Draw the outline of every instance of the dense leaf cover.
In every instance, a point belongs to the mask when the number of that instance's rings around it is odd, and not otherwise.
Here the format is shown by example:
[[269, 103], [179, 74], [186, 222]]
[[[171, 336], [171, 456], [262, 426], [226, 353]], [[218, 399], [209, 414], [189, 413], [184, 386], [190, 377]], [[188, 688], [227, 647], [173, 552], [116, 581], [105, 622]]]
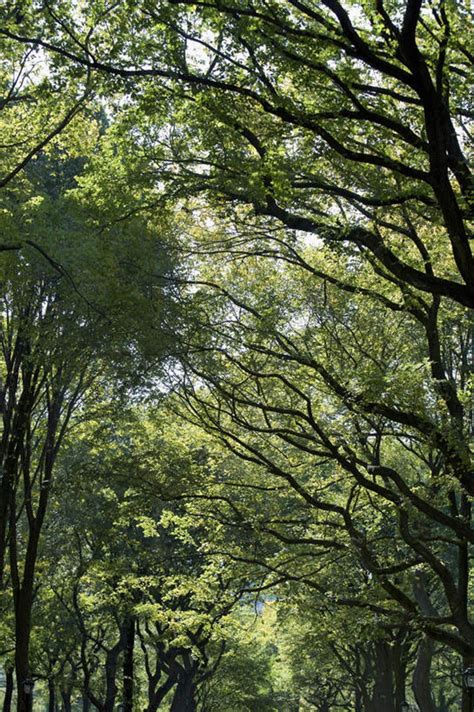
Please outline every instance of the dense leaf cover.
[[[472, 309], [474, 302], [472, 134], [473, 13], [464, 2], [297, 0], [221, 0], [114, 3], [22, 0], [2, 9], [1, 171], [2, 399], [0, 550], [6, 690], [4, 708], [9, 709], [15, 667], [19, 712], [32, 709], [23, 681], [37, 677], [53, 711], [60, 695], [65, 710], [77, 696], [106, 712], [122, 699], [125, 710], [294, 710], [298, 709], [400, 712], [411, 696], [423, 712], [447, 712], [459, 703], [470, 712], [469, 694], [460, 690], [462, 668], [474, 663], [470, 572], [474, 355]], [[251, 600], [264, 609], [255, 632], [248, 633]], [[62, 634], [52, 641], [48, 623]]]

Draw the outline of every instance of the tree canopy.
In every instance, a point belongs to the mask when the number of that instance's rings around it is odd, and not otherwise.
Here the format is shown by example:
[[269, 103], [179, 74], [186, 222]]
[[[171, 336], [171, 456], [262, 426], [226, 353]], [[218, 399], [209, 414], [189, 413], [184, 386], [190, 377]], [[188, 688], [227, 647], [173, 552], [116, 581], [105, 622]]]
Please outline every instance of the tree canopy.
[[472, 135], [473, 17], [468, 3], [447, 1], [221, 0], [116, 3], [21, 0], [2, 9], [1, 200], [1, 441], [0, 562], [5, 712], [11, 708], [15, 670], [18, 711], [32, 710], [31, 678], [52, 712], [75, 702], [108, 712], [121, 700], [125, 710], [346, 710], [401, 712], [408, 697], [424, 712], [472, 711], [460, 671], [473, 666], [472, 577], [473, 306], [474, 302]]

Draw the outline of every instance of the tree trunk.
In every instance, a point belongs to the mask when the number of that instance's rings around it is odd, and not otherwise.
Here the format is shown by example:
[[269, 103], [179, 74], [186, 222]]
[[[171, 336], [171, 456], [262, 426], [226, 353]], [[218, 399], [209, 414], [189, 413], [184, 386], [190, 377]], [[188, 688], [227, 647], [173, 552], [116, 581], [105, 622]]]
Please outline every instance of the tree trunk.
[[173, 687], [177, 683], [177, 678], [169, 675], [164, 683], [158, 687], [153, 687], [153, 689], [149, 691], [148, 700], [148, 704], [146, 708], [146, 712], [156, 712], [159, 708], [162, 702], [168, 693]]
[[124, 639], [123, 670], [123, 712], [133, 712], [134, 682], [134, 654], [135, 632], [135, 619], [131, 616], [125, 623], [126, 629]]
[[31, 631], [31, 616], [33, 600], [34, 567], [36, 559], [36, 545], [33, 559], [29, 559], [27, 554], [23, 579], [20, 590], [15, 593], [15, 630], [16, 634], [15, 647], [15, 663], [17, 686], [17, 712], [32, 712], [33, 696], [33, 690], [25, 691], [25, 681], [31, 680], [31, 674], [29, 662], [29, 655]]
[[[122, 649], [122, 631], [121, 633], [121, 637], [118, 642], [106, 655], [105, 668], [106, 693], [103, 708], [103, 712], [113, 712], [117, 693], [117, 686], [116, 682], [118, 657]], [[92, 703], [96, 704], [94, 699]]]
[[449, 707], [447, 703], [444, 691], [444, 689], [441, 689], [439, 697], [438, 709], [437, 712], [449, 712]]
[[474, 712], [474, 696], [472, 690], [468, 690], [463, 688], [462, 697], [462, 712]]
[[56, 695], [55, 684], [54, 679], [48, 679], [48, 712], [56, 712]]
[[0, 557], [0, 585], [3, 585], [3, 580], [7, 550], [7, 528], [9, 512], [8, 510], [10, 495], [10, 478], [9, 473], [4, 464], [2, 462], [0, 472], [1, 476], [0, 483]]
[[405, 692], [406, 688], [406, 677], [407, 653], [408, 643], [406, 633], [402, 631], [397, 634], [395, 643], [392, 649], [392, 663], [395, 698], [395, 708], [397, 712], [401, 712], [402, 708], [402, 704], [405, 700], [406, 696]]
[[2, 712], [11, 712], [11, 707], [13, 692], [14, 683], [13, 674], [13, 668], [8, 666], [5, 670], [5, 694], [3, 702]]
[[196, 712], [195, 690], [194, 679], [194, 674], [183, 672], [178, 678], [178, 682], [169, 712]]
[[374, 665], [373, 657], [371, 653], [371, 646], [366, 645], [362, 647], [358, 646], [358, 674], [354, 680], [354, 684], [360, 695], [360, 700], [361, 708], [356, 712], [378, 712], [373, 707], [373, 703], [371, 695], [372, 690], [371, 685], [375, 678]]
[[[459, 547], [458, 580], [459, 589], [462, 596], [463, 613], [466, 621], [469, 621], [469, 588], [470, 570], [469, 549], [466, 541], [464, 545]], [[463, 684], [462, 693], [462, 712], [474, 712], [474, 691], [466, 689]], [[461, 499], [461, 513], [467, 522], [471, 522], [471, 504], [467, 496], [463, 495]], [[471, 646], [471, 655], [464, 655], [462, 672], [470, 667], [474, 667], [474, 654]]]
[[72, 707], [71, 702], [71, 696], [72, 692], [71, 689], [63, 689], [61, 692], [63, 707], [64, 712], [71, 712]]
[[434, 642], [425, 636], [421, 641], [418, 647], [417, 659], [413, 675], [412, 687], [415, 699], [420, 709], [424, 712], [436, 712], [430, 681], [432, 659], [434, 654]]
[[15, 610], [16, 624], [15, 628], [16, 632], [15, 664], [17, 687], [17, 712], [32, 712], [32, 705], [33, 693], [32, 689], [25, 691], [25, 682], [31, 679], [29, 664], [29, 650], [31, 626], [31, 601], [25, 600], [24, 591], [21, 591], [16, 603]]
[[357, 687], [354, 692], [355, 696], [355, 709], [354, 707], [355, 712], [363, 712], [362, 692], [361, 694], [361, 692]]
[[[463, 684], [462, 693], [461, 712], [474, 712], [474, 695], [472, 689], [466, 689]], [[474, 667], [474, 656], [463, 657], [463, 671], [470, 667]]]
[[[15, 619], [15, 663], [17, 686], [17, 712], [32, 712], [33, 690], [26, 692], [24, 688], [25, 680], [31, 680], [31, 674], [29, 662], [29, 655], [33, 598], [36, 565], [38, 550], [39, 538], [46, 510], [47, 492], [42, 490], [34, 523], [30, 522], [22, 576], [20, 580], [17, 546], [17, 532], [16, 511], [12, 501], [10, 509], [11, 518], [10, 523], [10, 560], [14, 599]], [[48, 476], [51, 477], [50, 470]]]
[[375, 681], [373, 696], [373, 706], [374, 710], [388, 712], [396, 712], [395, 705], [395, 697], [392, 674], [392, 658], [390, 646], [385, 641], [377, 641], [374, 645], [376, 658], [374, 667]]

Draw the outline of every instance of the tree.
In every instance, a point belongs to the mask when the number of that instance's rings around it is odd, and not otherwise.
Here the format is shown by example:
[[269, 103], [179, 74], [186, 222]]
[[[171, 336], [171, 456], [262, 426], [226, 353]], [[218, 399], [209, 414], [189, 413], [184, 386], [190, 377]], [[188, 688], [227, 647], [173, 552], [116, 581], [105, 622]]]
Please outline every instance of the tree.
[[[2, 264], [1, 364], [3, 429], [1, 445], [2, 489], [0, 512], [0, 573], [4, 573], [4, 562], [8, 559], [8, 586], [12, 591], [15, 614], [16, 671], [19, 710], [29, 709], [32, 695], [25, 692], [23, 682], [30, 678], [29, 647], [37, 559], [58, 457], [66, 437], [75, 421], [85, 416], [85, 403], [100, 402], [102, 392], [125, 389], [142, 381], [131, 370], [152, 361], [156, 364], [165, 356], [169, 338], [163, 330], [153, 346], [138, 330], [146, 323], [158, 333], [162, 324], [163, 289], [137, 271], [136, 263], [143, 259], [166, 272], [170, 263], [151, 228], [135, 222], [135, 229], [148, 237], [148, 245], [137, 248], [134, 232], [131, 228], [124, 240], [119, 228], [98, 234], [85, 216], [85, 202], [81, 203], [79, 192], [66, 192], [74, 186], [82, 162], [73, 156], [65, 158], [60, 155], [42, 155], [22, 187], [6, 196], [3, 217], [10, 231], [18, 234], [29, 251], [11, 252]], [[140, 328], [133, 311], [141, 308]]]
[[[207, 556], [205, 528], [200, 518], [188, 516], [180, 507], [188, 482], [206, 477], [208, 466], [195, 430], [186, 434], [182, 425], [161, 410], [116, 410], [112, 406], [107, 417], [103, 413], [100, 422], [86, 420], [64, 447], [57, 474], [58, 486], [52, 505], [52, 522], [43, 539], [39, 589], [32, 612], [35, 625], [32, 647], [35, 677], [47, 679], [50, 701], [60, 695], [70, 703], [77, 696], [106, 712], [121, 700], [128, 710], [138, 705], [151, 712], [169, 704], [172, 710], [198, 709], [204, 698], [211, 696], [212, 681], [226, 653], [226, 661], [238, 654], [231, 641], [237, 636], [246, 650], [245, 633], [238, 616], [247, 569], [236, 564], [223, 567], [223, 561]], [[48, 634], [53, 626], [60, 635], [59, 641]]]
[[[145, 1], [108, 9], [102, 17], [94, 4], [89, 24], [80, 22], [66, 7], [59, 17], [46, 6], [33, 24], [32, 15], [2, 34], [22, 46], [40, 45], [66, 80], [82, 70], [100, 77], [106, 90], [128, 92], [142, 143], [147, 145], [150, 170], [161, 183], [167, 178], [170, 197], [195, 197], [189, 204], [209, 233], [219, 219], [226, 233], [195, 249], [227, 255], [223, 275], [204, 269], [200, 280], [212, 282], [195, 301], [209, 297], [210, 309], [200, 311], [194, 330], [183, 335], [193, 379], [208, 381], [210, 394], [190, 388], [193, 413], [242, 456], [287, 482], [321, 521], [344, 531], [336, 546], [348, 546], [399, 610], [434, 639], [449, 645], [471, 662], [473, 654], [472, 626], [467, 610], [471, 504], [474, 482], [470, 460], [472, 352], [473, 260], [469, 239], [472, 210], [472, 175], [469, 168], [471, 110], [464, 83], [473, 77], [471, 39], [463, 29], [473, 19], [465, 6], [415, 2], [355, 6], [338, 2], [233, 3], [212, 1], [201, 3], [178, 2], [157, 9]], [[386, 529], [382, 539], [368, 530], [359, 509], [368, 510]], [[258, 277], [229, 269], [229, 256], [254, 264]], [[280, 287], [283, 278], [294, 285], [290, 294]], [[264, 266], [269, 258], [288, 268]], [[262, 280], [273, 291], [261, 294]]]
[[[33, 20], [34, 2], [17, 25], [4, 28], [1, 35], [21, 45], [42, 47], [53, 59], [112, 77], [164, 79], [161, 92], [178, 81], [196, 88], [184, 101], [187, 109], [196, 108], [187, 115], [192, 163], [202, 167], [202, 173], [185, 172], [187, 180], [197, 177], [197, 187], [213, 188], [232, 199], [253, 204], [259, 214], [269, 215], [291, 228], [322, 235], [332, 243], [347, 242], [371, 258], [391, 277], [430, 295], [449, 296], [464, 305], [472, 306], [472, 260], [465, 221], [468, 217], [473, 182], [458, 131], [468, 130], [464, 122], [471, 117], [462, 84], [472, 71], [468, 42], [461, 27], [471, 17], [464, 6], [425, 9], [418, 1], [388, 8], [361, 7], [357, 14], [336, 1], [328, 0], [319, 8], [292, 0], [283, 6], [228, 5], [224, 3], [190, 4], [184, 1], [162, 10], [137, 1], [127, 9], [128, 22], [119, 34], [115, 30], [124, 20], [125, 9], [113, 7], [101, 14], [94, 4], [82, 28], [65, 7], [58, 15], [48, 6]], [[421, 229], [421, 225], [438, 226], [445, 253], [452, 257], [454, 274], [437, 274]], [[182, 141], [176, 141], [178, 163], [189, 164]], [[156, 65], [148, 69], [139, 65], [151, 51]], [[165, 38], [159, 47], [152, 41], [157, 30]], [[154, 89], [142, 89], [145, 103]], [[101, 44], [108, 47], [107, 59], [100, 50]], [[133, 32], [132, 58], [129, 50]]]
[[[189, 390], [187, 398], [190, 416], [208, 425], [231, 449], [288, 484], [300, 500], [301, 522], [276, 530], [283, 543], [309, 549], [318, 543], [330, 558], [339, 550], [345, 568], [354, 566], [361, 583], [369, 571], [371, 578], [365, 605], [379, 604], [376, 581], [400, 609], [399, 625], [406, 625], [405, 616], [439, 641], [469, 655], [469, 619], [459, 612], [467, 610], [467, 575], [463, 555], [470, 536], [452, 504], [464, 499], [436, 444], [413, 424], [420, 415], [426, 424], [438, 422], [438, 402], [431, 393], [431, 377], [422, 339], [404, 315], [397, 322], [397, 333], [393, 335], [393, 318], [380, 311], [374, 324], [374, 305], [368, 307], [366, 297], [343, 299], [335, 288], [314, 294], [312, 280], [295, 279], [295, 268], [259, 268], [249, 260], [246, 266], [227, 270], [226, 297], [212, 295], [200, 323], [203, 330], [200, 356], [194, 355], [190, 371], [190, 388], [193, 380], [206, 378], [209, 388]], [[390, 419], [391, 409], [405, 418], [405, 426]], [[454, 620], [458, 620], [459, 644], [452, 638]], [[339, 597], [350, 599], [350, 591], [340, 589]], [[226, 298], [232, 288], [233, 311]], [[396, 612], [390, 604], [384, 614]]]
[[[0, 148], [1, 171], [0, 176], [0, 189], [9, 188], [22, 178], [22, 174], [41, 153], [62, 134], [70, 132], [71, 126], [82, 113], [93, 92], [87, 77], [83, 83], [80, 79], [64, 93], [58, 102], [53, 98], [58, 88], [49, 74], [40, 52], [35, 48], [23, 47], [2, 36], [1, 46], [2, 56], [2, 65], [0, 69], [0, 80], [2, 91], [0, 102], [0, 123], [2, 134], [2, 144]], [[27, 13], [26, 2], [22, 7], [8, 2], [2, 12], [2, 23], [7, 27], [16, 27], [24, 20]], [[0, 251], [20, 250], [24, 245], [23, 241], [14, 242], [9, 235], [6, 242], [0, 244]]]

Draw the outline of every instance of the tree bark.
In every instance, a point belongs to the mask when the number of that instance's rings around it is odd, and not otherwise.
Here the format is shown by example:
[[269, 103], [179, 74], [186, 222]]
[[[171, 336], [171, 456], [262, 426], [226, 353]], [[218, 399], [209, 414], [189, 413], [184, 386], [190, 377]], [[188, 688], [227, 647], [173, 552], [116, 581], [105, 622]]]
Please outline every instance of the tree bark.
[[56, 712], [56, 692], [54, 679], [48, 679], [48, 712]]
[[29, 693], [25, 691], [25, 681], [31, 679], [29, 664], [29, 649], [31, 626], [31, 601], [25, 599], [23, 590], [19, 596], [16, 603], [15, 608], [16, 623], [15, 628], [16, 636], [15, 663], [17, 687], [17, 712], [32, 712], [32, 702], [33, 694], [32, 689]]
[[474, 696], [471, 690], [467, 690], [463, 688], [462, 695], [462, 704], [461, 708], [462, 712], [474, 712]]
[[194, 676], [192, 672], [190, 673], [184, 672], [178, 676], [178, 682], [174, 696], [170, 708], [170, 712], [196, 712]]
[[168, 693], [173, 687], [177, 683], [176, 677], [168, 676], [165, 682], [157, 688], [153, 688], [153, 692], [151, 694], [149, 691], [149, 697], [148, 704], [146, 708], [146, 712], [156, 712], [159, 708], [162, 702]]
[[388, 712], [396, 712], [395, 703], [395, 697], [392, 673], [392, 657], [390, 647], [385, 641], [377, 641], [374, 646], [376, 658], [374, 667], [375, 679], [375, 683], [373, 695], [373, 706], [374, 710]]
[[392, 660], [393, 676], [395, 699], [395, 708], [397, 712], [401, 712], [402, 708], [402, 704], [405, 700], [406, 696], [406, 680], [407, 652], [409, 645], [405, 631], [400, 631], [397, 635], [391, 654]]
[[412, 687], [415, 699], [420, 709], [424, 712], [437, 712], [435, 706], [430, 683], [431, 665], [434, 652], [434, 642], [430, 639], [426, 637], [421, 640], [418, 648], [417, 659], [413, 675]]
[[359, 689], [357, 687], [355, 690], [355, 712], [363, 712], [362, 701], [362, 695]]
[[123, 702], [124, 708], [123, 712], [133, 712], [134, 682], [134, 655], [135, 633], [135, 619], [131, 616], [125, 623], [123, 667]]
[[71, 712], [72, 708], [71, 701], [71, 693], [72, 695], [71, 689], [63, 689], [61, 692], [62, 701], [63, 707], [64, 712]]
[[5, 670], [5, 694], [3, 702], [2, 712], [11, 712], [11, 707], [14, 685], [13, 672], [13, 667], [7, 667]]
[[[474, 712], [474, 695], [472, 690], [466, 688], [463, 684], [462, 691], [461, 712]], [[471, 656], [463, 658], [463, 671], [470, 667], [474, 667], [474, 658]]]
[[[15, 603], [15, 631], [16, 635], [15, 646], [15, 662], [17, 685], [17, 712], [32, 712], [33, 691], [26, 693], [24, 687], [25, 681], [31, 679], [31, 674], [29, 662], [29, 654], [31, 630], [31, 617], [33, 601], [33, 592], [38, 536], [38, 532], [35, 528], [30, 534], [24, 568], [23, 579], [19, 588], [15, 587], [14, 593]], [[13, 531], [10, 545], [12, 562], [17, 570], [18, 564], [16, 556], [16, 545], [13, 541]]]

